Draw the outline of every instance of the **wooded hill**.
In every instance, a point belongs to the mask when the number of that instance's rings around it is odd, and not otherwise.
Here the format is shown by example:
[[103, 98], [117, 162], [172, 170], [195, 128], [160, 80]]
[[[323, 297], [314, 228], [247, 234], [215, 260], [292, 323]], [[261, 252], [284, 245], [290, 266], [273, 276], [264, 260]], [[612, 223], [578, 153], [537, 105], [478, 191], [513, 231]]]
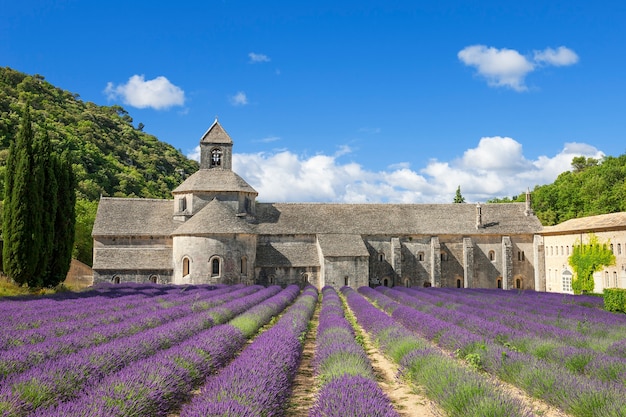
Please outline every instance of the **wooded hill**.
[[[11, 69], [0, 67], [0, 199], [4, 194], [4, 173], [9, 144], [15, 138], [23, 105], [29, 101], [35, 130], [47, 129], [55, 151], [60, 154], [64, 150], [69, 150], [74, 160], [73, 166], [77, 181], [76, 228], [75, 257], [90, 266], [92, 259], [92, 245], [91, 232], [100, 195], [109, 196], [155, 198], [171, 198], [171, 190], [180, 184], [184, 178], [198, 169], [198, 165], [173, 147], [142, 131], [142, 124], [135, 125], [125, 109], [119, 106], [101, 106], [80, 100], [79, 95], [65, 91], [50, 84], [40, 75], [31, 76]], [[535, 187], [532, 193], [534, 211], [544, 225], [552, 225], [573, 218], [622, 211], [626, 211], [626, 154], [618, 157], [608, 156], [601, 161], [580, 157], [572, 160], [572, 170], [562, 173], [554, 183]], [[525, 190], [510, 190], [520, 195], [488, 201], [502, 203], [525, 200]]]
[[79, 96], [56, 87], [49, 83], [40, 75], [31, 76], [11, 69], [0, 67], [0, 198], [4, 197], [4, 180], [9, 144], [14, 140], [25, 103], [29, 102], [35, 133], [47, 130], [55, 152], [69, 151], [73, 159], [73, 167], [77, 182], [77, 214], [75, 250], [74, 257], [90, 265], [92, 261], [91, 231], [98, 201], [101, 195], [106, 196], [160, 198], [171, 198], [171, 190], [180, 184], [184, 178], [198, 169], [198, 163], [186, 158], [180, 151], [150, 135], [141, 131], [142, 125], [135, 127], [132, 119], [121, 106], [101, 106], [80, 100]]

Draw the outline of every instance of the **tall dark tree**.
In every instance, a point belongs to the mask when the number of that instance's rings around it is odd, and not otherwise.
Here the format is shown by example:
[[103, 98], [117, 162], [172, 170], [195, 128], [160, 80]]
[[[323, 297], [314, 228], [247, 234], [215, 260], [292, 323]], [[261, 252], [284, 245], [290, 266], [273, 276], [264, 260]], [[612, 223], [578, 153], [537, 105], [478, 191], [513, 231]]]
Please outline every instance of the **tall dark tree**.
[[31, 287], [55, 286], [64, 280], [70, 265], [74, 239], [75, 217], [75, 182], [71, 160], [66, 152], [59, 158], [53, 151], [46, 131], [36, 137], [33, 131], [29, 105], [25, 106], [16, 139], [11, 145], [5, 173], [5, 195], [3, 211], [3, 260], [4, 272], [19, 284], [26, 284]]
[[55, 221], [57, 213], [57, 197], [58, 189], [56, 176], [61, 174], [58, 169], [58, 164], [56, 155], [52, 151], [52, 147], [47, 132], [44, 127], [42, 134], [38, 135], [34, 142], [34, 170], [33, 175], [38, 182], [37, 187], [41, 197], [42, 210], [41, 211], [41, 235], [40, 239], [41, 247], [41, 251], [37, 270], [41, 275], [42, 285], [47, 286], [49, 271], [49, 266], [52, 260], [53, 252], [55, 245]]
[[3, 211], [3, 237], [4, 241], [3, 256], [4, 272], [12, 278], [19, 284], [27, 284], [31, 286], [39, 286], [43, 284], [38, 269], [40, 265], [42, 227], [41, 223], [42, 197], [39, 191], [39, 182], [34, 173], [34, 163], [33, 146], [34, 136], [29, 106], [25, 106], [15, 143], [11, 145], [10, 169], [7, 168], [5, 181], [9, 186], [5, 188], [5, 201]]
[[56, 197], [57, 204], [56, 215], [54, 221], [54, 244], [47, 274], [44, 285], [49, 286], [54, 286], [64, 281], [70, 267], [75, 237], [75, 230], [76, 180], [73, 172], [71, 159], [68, 152], [64, 152], [59, 158], [55, 158], [58, 190]]

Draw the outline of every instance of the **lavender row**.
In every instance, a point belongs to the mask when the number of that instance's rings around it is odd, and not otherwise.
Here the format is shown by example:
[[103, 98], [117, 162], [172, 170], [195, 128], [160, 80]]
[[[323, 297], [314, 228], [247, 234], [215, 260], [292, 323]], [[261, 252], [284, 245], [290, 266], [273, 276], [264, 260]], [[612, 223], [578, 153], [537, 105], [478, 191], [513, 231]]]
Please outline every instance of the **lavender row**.
[[[507, 327], [507, 321], [499, 319], [500, 315], [491, 310], [482, 314], [475, 309], [451, 310], [440, 307], [432, 307], [427, 314], [419, 309], [423, 305], [414, 298], [404, 293], [403, 289], [387, 289], [381, 291], [394, 300], [413, 308], [406, 311], [394, 311], [394, 317], [398, 317], [404, 323], [410, 323], [419, 332], [432, 340], [437, 340], [442, 347], [452, 350], [459, 349], [465, 354], [472, 346], [467, 338], [452, 337], [460, 346], [447, 346], [438, 339], [450, 339], [449, 333], [457, 326], [462, 327], [472, 335], [482, 337], [489, 343], [496, 343], [559, 365], [570, 371], [601, 381], [626, 383], [626, 358], [613, 357], [586, 347], [579, 347], [576, 338], [568, 331], [538, 323], [526, 322], [524, 327], [527, 331], [517, 328]], [[441, 320], [454, 326], [442, 329], [440, 335], [432, 335], [433, 326], [432, 322]], [[493, 320], [484, 319], [489, 315], [495, 316]], [[577, 345], [571, 347], [568, 342]]]
[[[23, 345], [8, 350], [0, 351], [0, 381], [11, 374], [19, 373], [45, 361], [54, 359], [77, 352], [83, 349], [109, 342], [117, 338], [130, 336], [168, 323], [192, 315], [198, 310], [197, 303], [202, 303], [203, 309], [214, 307], [236, 298], [250, 294], [259, 288], [241, 286], [232, 291], [227, 288], [203, 293], [204, 298], [199, 298], [199, 294], [192, 295], [188, 302], [164, 309], [147, 309], [139, 313], [135, 312], [132, 318], [119, 323], [114, 323], [94, 329], [87, 329], [61, 337], [49, 338], [44, 342], [31, 345]], [[195, 303], [188, 303], [195, 300]]]
[[[33, 415], [42, 417], [67, 416], [67, 417], [92, 416], [112, 417], [117, 416], [164, 416], [168, 414], [189, 397], [189, 391], [201, 384], [207, 376], [217, 371], [230, 361], [246, 343], [246, 337], [232, 322], [243, 316], [253, 316], [262, 311], [264, 319], [258, 321], [258, 328], [269, 321], [271, 317], [279, 313], [296, 298], [299, 292], [298, 286], [291, 286], [249, 309], [226, 324], [217, 326], [201, 332], [182, 343], [137, 362], [116, 373], [109, 375], [98, 384], [92, 386], [78, 398], [46, 409], [40, 409]], [[269, 317], [265, 316], [266, 311], [272, 312]]]
[[[163, 286], [159, 287], [153, 284], [139, 285], [130, 283], [121, 285], [100, 285], [88, 291], [77, 293], [62, 293], [34, 298], [22, 299], [15, 297], [0, 300], [0, 313], [5, 320], [4, 329], [31, 329], [40, 327], [45, 324], [58, 323], [87, 318], [95, 314], [105, 314], [113, 309], [123, 309], [145, 300], [149, 300], [153, 302], [159, 297], [171, 297], [178, 294], [182, 295], [180, 287], [170, 286]], [[216, 286], [203, 286], [189, 289], [190, 291], [197, 292], [211, 290], [217, 288]]]
[[[244, 286], [237, 287], [225, 287], [221, 289], [208, 291], [198, 291], [186, 293], [174, 293], [165, 298], [143, 298], [140, 302], [137, 298], [133, 303], [125, 303], [119, 304], [111, 302], [107, 304], [108, 313], [100, 314], [96, 311], [87, 309], [90, 316], [84, 318], [82, 314], [71, 320], [58, 321], [53, 320], [37, 328], [24, 331], [15, 330], [4, 332], [2, 341], [4, 349], [0, 349], [0, 352], [20, 348], [33, 349], [37, 343], [46, 342], [58, 343], [58, 338], [68, 336], [78, 332], [83, 333], [93, 329], [101, 332], [104, 327], [120, 323], [129, 324], [133, 318], [141, 318], [148, 313], [171, 310], [172, 307], [183, 306], [189, 310], [190, 305], [194, 311], [204, 306], [203, 299], [212, 299], [216, 296], [229, 293]], [[131, 324], [135, 326], [142, 324]]]
[[302, 349], [301, 341], [317, 303], [317, 290], [309, 285], [298, 299], [274, 325], [256, 338], [235, 360], [213, 377], [209, 378], [198, 396], [181, 410], [180, 417], [215, 416], [251, 417], [262, 416], [270, 417], [283, 415], [285, 401], [290, 394], [291, 385], [300, 361]]
[[[513, 398], [484, 376], [460, 364], [431, 346], [429, 342], [419, 337], [414, 333], [398, 323], [391, 317], [374, 306], [361, 295], [351, 288], [343, 287], [342, 291], [359, 324], [377, 341], [382, 351], [400, 365], [403, 375], [412, 382], [423, 387], [425, 394], [439, 405], [449, 416], [482, 417], [487, 415], [495, 417], [527, 417], [531, 415], [525, 406], [518, 400]], [[384, 295], [374, 291], [375, 294]]]
[[389, 399], [375, 381], [372, 366], [362, 346], [357, 343], [352, 325], [348, 321], [345, 317], [342, 302], [336, 291], [331, 287], [325, 287], [322, 291], [323, 296], [316, 341], [316, 348], [314, 362], [315, 375], [321, 386], [309, 415], [311, 417], [334, 417], [372, 415], [383, 417], [391, 417], [398, 416]]
[[[573, 373], [559, 364], [544, 361], [528, 354], [512, 350], [488, 340], [478, 343], [474, 340], [459, 338], [455, 340], [459, 351], [464, 353], [458, 356], [465, 359], [473, 366], [496, 376], [523, 389], [530, 395], [543, 400], [575, 416], [588, 417], [612, 417], [623, 416], [626, 411], [626, 391], [621, 382], [606, 382]], [[380, 292], [366, 288], [360, 288], [359, 291], [377, 303], [386, 305], [391, 313], [393, 318], [409, 329], [421, 335], [428, 334], [429, 319], [416, 310], [399, 304]], [[432, 340], [441, 346], [448, 348], [441, 341], [449, 338], [444, 331]]]
[[42, 406], [47, 406], [73, 398], [83, 389], [99, 381], [106, 376], [127, 366], [135, 361], [149, 357], [160, 350], [169, 348], [218, 323], [223, 323], [280, 291], [280, 287], [273, 286], [253, 293], [201, 313], [197, 313], [132, 336], [116, 339], [110, 342], [53, 360], [48, 360], [20, 374], [12, 375], [5, 379], [0, 390], [0, 411], [8, 415], [20, 415]]

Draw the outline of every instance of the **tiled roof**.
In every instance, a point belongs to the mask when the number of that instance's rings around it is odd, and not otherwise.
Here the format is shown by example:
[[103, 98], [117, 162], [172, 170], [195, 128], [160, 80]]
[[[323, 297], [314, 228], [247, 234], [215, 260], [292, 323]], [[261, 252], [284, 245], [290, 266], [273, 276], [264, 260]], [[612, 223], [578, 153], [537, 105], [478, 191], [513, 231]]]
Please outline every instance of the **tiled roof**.
[[156, 248], [146, 248], [113, 247], [109, 248], [95, 248], [96, 254], [93, 267], [94, 270], [172, 270], [172, 249], [168, 247]]
[[92, 232], [92, 236], [169, 236], [173, 230], [181, 224], [173, 220], [174, 200], [127, 198], [116, 198], [104, 197], [100, 199]]
[[357, 234], [319, 234], [317, 238], [324, 257], [358, 256], [369, 256], [369, 253], [365, 245], [361, 236]]
[[288, 267], [319, 266], [319, 261], [316, 244], [308, 242], [273, 242], [270, 244], [265, 244], [257, 246], [256, 261], [255, 263], [257, 267]]
[[583, 232], [591, 230], [597, 230], [626, 229], [626, 212], [619, 212], [617, 213], [606, 214], [567, 220], [557, 225], [544, 227], [542, 234], [546, 235], [555, 234], [561, 234], [573, 232]]
[[183, 183], [173, 190], [174, 194], [190, 192], [221, 192], [226, 191], [245, 192], [259, 194], [249, 184], [233, 171], [224, 169], [200, 169], [186, 179]]
[[336, 204], [314, 203], [257, 203], [257, 230], [259, 234], [348, 234], [371, 235], [409, 235], [414, 234], [439, 235], [524, 234], [541, 232], [542, 226], [537, 217], [524, 215], [525, 203], [489, 204], [481, 205], [483, 227], [476, 229], [476, 205], [461, 203], [439, 204]]
[[191, 235], [195, 236], [213, 234], [249, 234], [254, 233], [253, 228], [243, 219], [237, 216], [235, 212], [226, 204], [216, 199], [214, 199], [210, 202], [191, 218], [177, 228], [172, 234], [174, 236], [187, 235]]

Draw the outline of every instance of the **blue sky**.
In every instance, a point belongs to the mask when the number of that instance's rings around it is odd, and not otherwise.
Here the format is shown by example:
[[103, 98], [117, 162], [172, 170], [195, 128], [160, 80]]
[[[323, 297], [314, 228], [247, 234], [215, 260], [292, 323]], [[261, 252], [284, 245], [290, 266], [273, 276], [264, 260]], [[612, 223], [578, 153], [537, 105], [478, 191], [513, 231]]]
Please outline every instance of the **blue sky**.
[[515, 195], [536, 185], [553, 182], [559, 173], [569, 169], [573, 156], [619, 156], [625, 152], [626, 109], [626, 3], [614, 1], [439, 2], [395, 1], [190, 1], [186, 2], [136, 1], [0, 1], [0, 64], [26, 73], [43, 75], [49, 82], [99, 105], [121, 104], [144, 130], [193, 157], [199, 140], [216, 116], [235, 142], [234, 169], [258, 190], [260, 201], [415, 202], [451, 202], [458, 186], [468, 203]]

